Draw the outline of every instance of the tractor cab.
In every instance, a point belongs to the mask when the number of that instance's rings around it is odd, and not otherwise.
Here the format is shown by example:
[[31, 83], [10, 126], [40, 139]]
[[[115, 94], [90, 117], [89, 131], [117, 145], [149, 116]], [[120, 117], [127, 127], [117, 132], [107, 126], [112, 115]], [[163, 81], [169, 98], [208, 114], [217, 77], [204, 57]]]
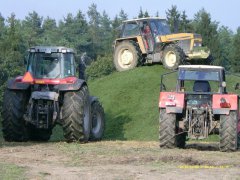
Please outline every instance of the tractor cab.
[[69, 48], [59, 47], [43, 47], [39, 46], [37, 47], [33, 47], [29, 49], [29, 52], [27, 60], [27, 71], [30, 72], [33, 77], [37, 79], [59, 79], [74, 76], [76, 76], [75, 63], [75, 59], [73, 50]]
[[222, 93], [220, 94], [226, 93], [226, 86], [224, 68], [219, 66], [194, 65], [188, 66], [190, 65], [181, 65], [180, 67], [179, 65], [178, 77], [177, 88], [177, 92], [184, 92], [188, 94], [200, 94], [204, 93], [208, 94], [217, 93]]

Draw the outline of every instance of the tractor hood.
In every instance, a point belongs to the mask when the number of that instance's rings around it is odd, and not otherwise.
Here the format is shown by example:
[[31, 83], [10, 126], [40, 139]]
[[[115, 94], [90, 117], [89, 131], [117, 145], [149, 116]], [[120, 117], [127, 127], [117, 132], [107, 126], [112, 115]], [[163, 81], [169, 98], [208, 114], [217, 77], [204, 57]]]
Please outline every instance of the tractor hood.
[[185, 40], [194, 39], [199, 41], [202, 42], [202, 38], [200, 34], [186, 33], [176, 33], [178, 34], [173, 34], [165, 35], [157, 36], [158, 43], [159, 42], [167, 42], [165, 43], [176, 41]]

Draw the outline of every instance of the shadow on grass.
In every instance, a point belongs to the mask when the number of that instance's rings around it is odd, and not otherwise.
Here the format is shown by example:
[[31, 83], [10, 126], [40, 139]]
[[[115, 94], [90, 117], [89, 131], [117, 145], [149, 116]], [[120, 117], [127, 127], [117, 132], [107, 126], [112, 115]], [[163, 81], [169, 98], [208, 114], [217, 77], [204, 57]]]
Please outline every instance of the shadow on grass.
[[118, 115], [110, 113], [106, 113], [105, 116], [105, 128], [104, 135], [103, 139], [106, 140], [127, 140], [125, 136], [125, 130], [124, 128], [125, 124], [129, 123], [131, 120], [130, 118], [122, 113], [123, 114], [118, 114]]
[[219, 151], [219, 143], [212, 143], [214, 142], [210, 143], [202, 143], [198, 142], [200, 143], [189, 143], [186, 145], [186, 149], [194, 149], [204, 151]]

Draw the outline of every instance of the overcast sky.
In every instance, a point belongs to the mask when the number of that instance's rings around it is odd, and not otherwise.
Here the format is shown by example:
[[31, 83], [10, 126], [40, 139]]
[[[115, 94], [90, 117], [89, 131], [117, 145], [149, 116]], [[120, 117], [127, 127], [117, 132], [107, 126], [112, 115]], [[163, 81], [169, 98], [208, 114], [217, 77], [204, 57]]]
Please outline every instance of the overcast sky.
[[41, 16], [46, 17], [48, 16], [57, 20], [63, 19], [69, 13], [75, 15], [78, 10], [80, 10], [84, 13], [86, 13], [89, 6], [93, 3], [97, 4], [97, 10], [101, 13], [105, 10], [111, 19], [123, 9], [128, 15], [128, 18], [132, 18], [137, 16], [141, 6], [144, 12], [146, 9], [150, 15], [154, 16], [158, 10], [160, 17], [165, 17], [165, 11], [171, 8], [172, 5], [177, 5], [178, 10], [181, 11], [185, 10], [188, 18], [193, 19], [194, 15], [202, 8], [206, 8], [204, 9], [211, 14], [212, 20], [219, 22], [221, 26], [222, 25], [227, 26], [235, 32], [240, 25], [240, 0], [175, 0], [0, 0], [0, 12], [4, 18], [9, 17], [13, 11], [18, 19], [23, 19], [27, 16], [29, 12], [35, 11]]

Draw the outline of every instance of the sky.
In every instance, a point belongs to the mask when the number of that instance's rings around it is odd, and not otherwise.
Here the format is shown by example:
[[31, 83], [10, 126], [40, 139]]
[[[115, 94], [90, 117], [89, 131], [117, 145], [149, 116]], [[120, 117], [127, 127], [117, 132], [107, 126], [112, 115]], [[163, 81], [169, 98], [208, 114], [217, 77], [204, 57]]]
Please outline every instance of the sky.
[[165, 18], [167, 9], [171, 9], [171, 5], [176, 5], [178, 10], [181, 12], [185, 10], [187, 15], [189, 19], [193, 19], [195, 14], [201, 9], [204, 8], [207, 12], [211, 14], [212, 21], [217, 21], [221, 27], [223, 25], [228, 27], [235, 32], [240, 25], [240, 0], [174, 0], [108, 0], [0, 0], [0, 11], [1, 15], [5, 18], [9, 17], [11, 13], [15, 13], [17, 19], [24, 19], [31, 12], [36, 11], [39, 15], [44, 17], [44, 18], [48, 16], [57, 20], [58, 21], [64, 18], [68, 13], [72, 13], [74, 16], [80, 9], [84, 14], [88, 12], [88, 7], [93, 3], [97, 5], [97, 10], [101, 13], [105, 10], [112, 20], [120, 11], [122, 9], [128, 14], [128, 18], [130, 19], [137, 16], [141, 7], [143, 11], [147, 10], [150, 16], [156, 15], [156, 12], [159, 12], [159, 16]]

